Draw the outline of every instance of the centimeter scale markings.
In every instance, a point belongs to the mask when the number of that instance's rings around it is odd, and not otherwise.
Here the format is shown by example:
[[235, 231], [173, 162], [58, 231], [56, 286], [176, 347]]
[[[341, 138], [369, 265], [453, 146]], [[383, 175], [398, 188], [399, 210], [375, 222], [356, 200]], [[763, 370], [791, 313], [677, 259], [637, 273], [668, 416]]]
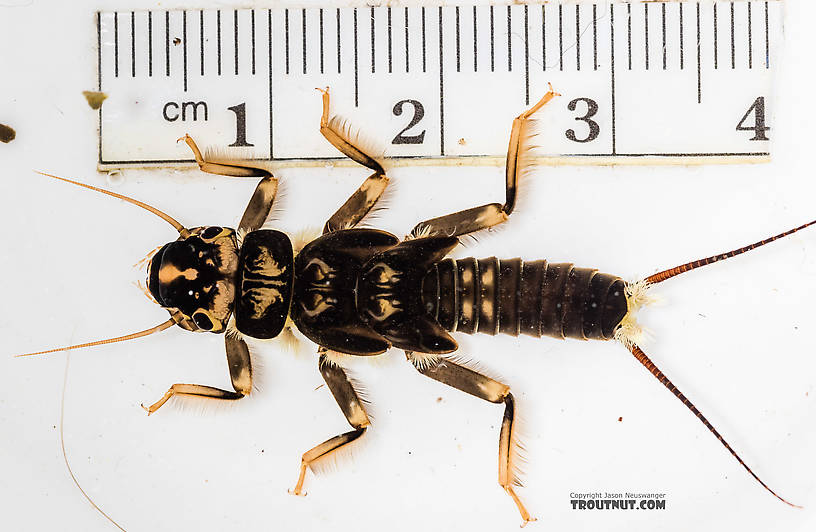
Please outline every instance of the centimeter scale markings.
[[571, 157], [582, 161], [699, 158], [768, 158], [771, 130], [768, 106], [776, 46], [781, 38], [781, 6], [779, 1], [741, 1], [733, 2], [695, 2], [591, 3], [426, 7], [375, 7], [101, 12], [97, 14], [99, 89], [110, 96], [100, 110], [99, 162], [102, 167], [193, 162], [175, 139], [188, 132], [201, 142], [247, 158], [302, 162], [340, 158], [318, 133], [320, 98], [313, 88], [331, 86], [334, 112], [353, 116], [353, 124], [386, 147], [384, 155], [395, 159], [504, 157], [508, 121], [542, 95], [550, 81], [563, 96], [542, 110], [543, 126], [536, 141], [541, 155]]

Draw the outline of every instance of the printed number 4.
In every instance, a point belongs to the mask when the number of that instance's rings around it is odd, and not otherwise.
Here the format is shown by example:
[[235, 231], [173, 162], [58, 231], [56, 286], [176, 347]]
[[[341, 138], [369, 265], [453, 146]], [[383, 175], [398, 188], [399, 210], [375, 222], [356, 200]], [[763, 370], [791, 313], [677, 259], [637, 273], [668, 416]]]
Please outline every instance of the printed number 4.
[[[771, 129], [765, 125], [765, 104], [764, 97], [761, 96], [756, 99], [743, 116], [736, 127], [736, 131], [753, 131], [755, 136], [749, 140], [756, 141], [766, 141], [770, 139], [764, 133]], [[745, 125], [745, 122], [752, 113], [754, 117], [754, 125]]]

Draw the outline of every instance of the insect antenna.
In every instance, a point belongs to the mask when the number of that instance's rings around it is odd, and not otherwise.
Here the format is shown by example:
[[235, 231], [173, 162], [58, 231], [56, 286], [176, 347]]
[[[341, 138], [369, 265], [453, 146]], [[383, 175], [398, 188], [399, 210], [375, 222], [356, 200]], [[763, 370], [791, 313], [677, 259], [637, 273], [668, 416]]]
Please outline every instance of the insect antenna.
[[174, 313], [170, 319], [154, 327], [142, 331], [121, 336], [92, 342], [63, 347], [25, 354], [15, 355], [15, 357], [21, 357], [38, 355], [77, 349], [99, 345], [109, 344], [134, 339], [150, 335], [164, 330], [176, 324], [183, 319], [181, 313]]
[[663, 373], [640, 348], [637, 344], [632, 343], [626, 347], [645, 368], [692, 412], [746, 470], [755, 479], [769, 492], [781, 501], [790, 506], [797, 508], [803, 507], [792, 503], [786, 500], [776, 493], [761, 480], [741, 458], [736, 452], [725, 440], [707, 419]]
[[66, 178], [50, 174], [44, 172], [36, 171], [36, 173], [91, 190], [127, 201], [144, 209], [156, 215], [171, 224], [180, 234], [183, 237], [189, 236], [189, 233], [185, 227], [169, 215], [153, 207], [135, 199], [113, 192]]
[[675, 276], [695, 269], [704, 266], [733, 257], [762, 246], [797, 232], [801, 230], [816, 224], [816, 220], [768, 238], [740, 248], [683, 264], [657, 273], [650, 276], [645, 279], [647, 284], [655, 284], [666, 280]]

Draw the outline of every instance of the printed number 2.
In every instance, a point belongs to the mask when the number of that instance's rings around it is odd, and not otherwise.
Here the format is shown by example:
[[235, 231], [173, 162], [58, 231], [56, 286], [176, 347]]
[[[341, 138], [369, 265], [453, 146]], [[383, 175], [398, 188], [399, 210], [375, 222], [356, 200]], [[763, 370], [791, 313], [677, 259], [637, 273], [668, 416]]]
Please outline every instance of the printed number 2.
[[[755, 136], [749, 140], [756, 141], [766, 141], [770, 139], [764, 133], [771, 129], [765, 125], [765, 106], [764, 97], [760, 96], [753, 103], [736, 126], [736, 131], [753, 131]], [[754, 126], [744, 125], [748, 117], [752, 112], [754, 116]]]
[[418, 134], [414, 135], [405, 135], [406, 132], [420, 122], [424, 116], [424, 106], [417, 100], [406, 99], [400, 101], [395, 104], [392, 111], [395, 116], [402, 116], [404, 104], [408, 104], [412, 106], [414, 110], [413, 116], [408, 125], [399, 132], [392, 140], [392, 144], [422, 144], [425, 136], [425, 130]]
[[568, 139], [580, 143], [585, 143], [594, 140], [599, 136], [600, 130], [598, 123], [591, 119], [598, 113], [598, 104], [592, 99], [583, 97], [577, 98], [569, 102], [568, 107], [569, 111], [575, 111], [579, 101], [585, 103], [587, 107], [586, 114], [580, 117], [575, 117], [575, 121], [585, 121], [589, 128], [589, 132], [585, 138], [578, 138], [573, 129], [568, 129], [565, 134]]

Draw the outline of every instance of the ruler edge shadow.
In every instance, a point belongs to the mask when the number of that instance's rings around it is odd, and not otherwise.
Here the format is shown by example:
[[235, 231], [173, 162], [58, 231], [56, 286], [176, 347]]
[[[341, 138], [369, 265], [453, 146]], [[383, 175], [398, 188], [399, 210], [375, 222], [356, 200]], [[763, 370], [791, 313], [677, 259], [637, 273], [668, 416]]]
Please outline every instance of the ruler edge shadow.
[[[754, 152], [756, 153], [712, 154], [623, 154], [542, 156], [533, 158], [529, 168], [561, 166], [671, 166], [682, 165], [691, 166], [737, 164], [766, 164], [771, 162], [772, 158], [769, 152]], [[485, 166], [502, 167], [507, 159], [503, 156], [437, 157], [423, 157], [425, 156], [385, 158], [382, 160], [393, 163], [385, 166], [398, 167], [473, 167]], [[131, 161], [102, 161], [97, 166], [97, 170], [101, 172], [122, 169], [143, 169], [152, 170], [175, 169], [198, 169], [197, 163], [193, 159], [177, 160]], [[324, 166], [350, 168], [358, 166], [355, 162], [345, 158], [297, 158], [269, 160], [264, 158], [244, 159], [244, 160], [267, 163], [263, 167], [278, 168], [314, 168]]]

